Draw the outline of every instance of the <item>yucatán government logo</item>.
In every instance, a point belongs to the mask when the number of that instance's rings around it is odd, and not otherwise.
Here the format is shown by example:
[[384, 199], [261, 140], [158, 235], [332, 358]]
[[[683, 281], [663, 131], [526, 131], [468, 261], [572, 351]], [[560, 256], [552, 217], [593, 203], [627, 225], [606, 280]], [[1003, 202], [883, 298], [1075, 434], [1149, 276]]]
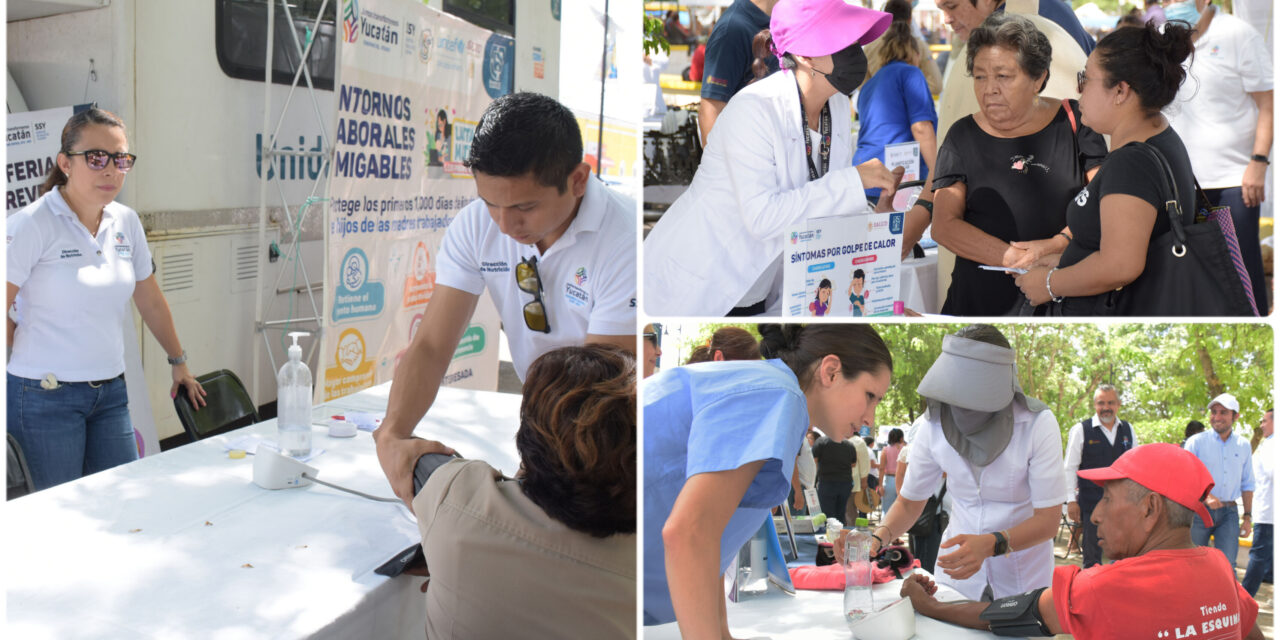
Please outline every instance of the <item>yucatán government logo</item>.
[[359, 12], [358, 0], [346, 0], [343, 11], [343, 33], [345, 42], [349, 43], [355, 43], [358, 37], [359, 31]]

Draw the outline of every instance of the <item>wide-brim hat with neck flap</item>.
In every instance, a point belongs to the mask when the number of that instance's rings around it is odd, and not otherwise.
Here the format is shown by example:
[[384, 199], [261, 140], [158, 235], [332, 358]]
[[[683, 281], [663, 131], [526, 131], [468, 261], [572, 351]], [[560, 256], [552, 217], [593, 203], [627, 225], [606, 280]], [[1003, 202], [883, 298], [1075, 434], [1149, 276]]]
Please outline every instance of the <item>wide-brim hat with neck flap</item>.
[[921, 396], [957, 407], [978, 411], [992, 412], [1007, 408], [1013, 400], [1016, 388], [1013, 349], [953, 335], [943, 337], [942, 352], [918, 385], [917, 392]]

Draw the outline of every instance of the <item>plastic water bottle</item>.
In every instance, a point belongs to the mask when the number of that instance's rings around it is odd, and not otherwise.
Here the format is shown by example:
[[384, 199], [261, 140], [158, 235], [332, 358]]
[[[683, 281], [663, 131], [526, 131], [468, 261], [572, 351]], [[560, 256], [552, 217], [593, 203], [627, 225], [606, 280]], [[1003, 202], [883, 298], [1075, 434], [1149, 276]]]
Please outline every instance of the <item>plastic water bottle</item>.
[[312, 443], [311, 412], [312, 406], [312, 375], [308, 367], [301, 359], [302, 351], [297, 341], [299, 336], [308, 336], [309, 332], [292, 332], [288, 334], [293, 340], [293, 344], [288, 348], [288, 360], [281, 368], [277, 378], [278, 386], [278, 414], [277, 421], [281, 451], [286, 455], [294, 457], [302, 457], [310, 454]]
[[855, 522], [855, 529], [849, 532], [845, 540], [843, 570], [845, 578], [844, 607], [846, 622], [853, 623], [874, 612], [872, 589], [872, 564], [870, 559], [872, 538], [868, 529], [868, 521], [864, 518], [858, 518]]

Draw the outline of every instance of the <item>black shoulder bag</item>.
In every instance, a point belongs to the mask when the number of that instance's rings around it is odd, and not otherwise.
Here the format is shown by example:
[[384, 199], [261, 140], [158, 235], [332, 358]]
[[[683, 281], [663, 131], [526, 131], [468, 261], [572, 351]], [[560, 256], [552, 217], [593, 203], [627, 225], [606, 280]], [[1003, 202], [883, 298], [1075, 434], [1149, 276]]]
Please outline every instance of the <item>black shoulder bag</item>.
[[941, 497], [946, 494], [946, 481], [944, 480], [942, 490], [938, 495], [929, 497], [920, 516], [907, 532], [911, 535], [918, 537], [931, 535], [942, 532], [947, 526], [949, 519], [949, 513], [940, 510]]
[[[1178, 200], [1177, 182], [1166, 159], [1158, 149], [1144, 142], [1139, 142], [1134, 145], [1157, 166], [1166, 200], [1163, 208], [1171, 229], [1150, 241], [1143, 273], [1130, 284], [1100, 296], [1095, 311], [1099, 315], [1146, 316], [1257, 316], [1232, 256], [1223, 226], [1215, 220], [1196, 221], [1185, 216]], [[1196, 190], [1198, 197], [1201, 192], [1197, 183]], [[1235, 241], [1232, 227], [1230, 240]]]

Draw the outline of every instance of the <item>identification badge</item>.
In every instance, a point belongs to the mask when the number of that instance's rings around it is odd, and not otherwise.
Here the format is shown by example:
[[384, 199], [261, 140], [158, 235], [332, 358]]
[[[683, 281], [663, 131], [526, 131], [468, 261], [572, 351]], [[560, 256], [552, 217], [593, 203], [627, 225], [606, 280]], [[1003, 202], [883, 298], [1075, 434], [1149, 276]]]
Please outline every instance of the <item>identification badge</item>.
[[132, 254], [131, 245], [117, 245], [115, 249], [117, 253], [118, 257], [125, 258], [131, 258]]

